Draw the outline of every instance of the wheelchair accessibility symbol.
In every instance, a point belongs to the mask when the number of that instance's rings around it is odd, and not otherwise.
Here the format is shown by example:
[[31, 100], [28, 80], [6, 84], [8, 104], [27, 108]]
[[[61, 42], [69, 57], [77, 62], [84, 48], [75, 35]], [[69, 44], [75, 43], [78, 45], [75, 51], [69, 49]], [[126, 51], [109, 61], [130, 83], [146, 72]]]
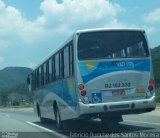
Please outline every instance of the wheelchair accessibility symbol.
[[102, 94], [100, 93], [92, 93], [92, 102], [95, 103], [101, 103], [102, 101]]

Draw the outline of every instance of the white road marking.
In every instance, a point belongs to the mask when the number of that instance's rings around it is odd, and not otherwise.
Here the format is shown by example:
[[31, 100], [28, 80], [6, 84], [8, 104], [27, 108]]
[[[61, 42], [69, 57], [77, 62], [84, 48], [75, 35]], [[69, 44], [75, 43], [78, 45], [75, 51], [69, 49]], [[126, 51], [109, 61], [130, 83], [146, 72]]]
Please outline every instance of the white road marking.
[[44, 130], [44, 131], [52, 133], [58, 136], [58, 137], [67, 138], [66, 136], [56, 132], [56, 131], [51, 130], [46, 128], [33, 123], [28, 121], [26, 121], [26, 123], [39, 128]]
[[128, 120], [124, 120], [124, 123], [126, 121], [127, 122], [140, 123], [153, 125], [157, 125], [160, 126], [160, 123], [156, 123], [148, 122], [140, 121]]

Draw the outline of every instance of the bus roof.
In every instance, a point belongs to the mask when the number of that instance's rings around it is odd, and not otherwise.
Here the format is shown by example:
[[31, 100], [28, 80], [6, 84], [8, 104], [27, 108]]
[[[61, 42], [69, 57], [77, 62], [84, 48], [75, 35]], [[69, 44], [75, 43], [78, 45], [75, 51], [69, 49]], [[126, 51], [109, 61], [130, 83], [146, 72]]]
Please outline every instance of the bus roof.
[[96, 28], [94, 29], [89, 29], [77, 30], [76, 33], [81, 33], [90, 32], [103, 31], [138, 31], [145, 32], [145, 30], [140, 28]]

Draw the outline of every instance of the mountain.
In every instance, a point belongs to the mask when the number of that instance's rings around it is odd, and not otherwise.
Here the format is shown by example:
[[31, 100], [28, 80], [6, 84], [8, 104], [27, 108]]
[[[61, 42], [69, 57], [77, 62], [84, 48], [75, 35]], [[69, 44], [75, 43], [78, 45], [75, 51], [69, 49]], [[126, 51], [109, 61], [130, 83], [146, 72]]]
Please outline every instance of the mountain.
[[5, 90], [11, 89], [11, 88], [22, 84], [26, 84], [26, 79], [29, 73], [31, 73], [32, 70], [30, 68], [22, 67], [8, 67], [6, 68], [2, 69], [4, 70], [0, 70], [0, 91]]
[[5, 106], [14, 105], [18, 105], [23, 104], [25, 103], [21, 101], [25, 101], [32, 98], [31, 93], [28, 92], [28, 88], [26, 80], [29, 73], [30, 74], [32, 70], [32, 69], [24, 67], [8, 67], [1, 70], [0, 71], [0, 105]]

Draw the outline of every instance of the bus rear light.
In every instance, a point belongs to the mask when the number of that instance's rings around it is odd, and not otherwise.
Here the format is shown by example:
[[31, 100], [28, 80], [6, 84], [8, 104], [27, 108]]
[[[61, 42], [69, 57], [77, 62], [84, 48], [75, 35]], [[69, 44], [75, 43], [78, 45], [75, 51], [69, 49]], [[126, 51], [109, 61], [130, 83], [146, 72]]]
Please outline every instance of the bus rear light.
[[148, 89], [150, 92], [153, 91], [154, 87], [154, 83], [155, 83], [153, 79], [151, 79], [150, 81], [149, 79], [149, 84]]
[[149, 85], [148, 88], [149, 91], [152, 91], [153, 90], [153, 86], [151, 85]]
[[149, 83], [150, 85], [154, 85], [154, 80], [150, 80]]
[[86, 95], [86, 91], [84, 90], [81, 91], [81, 96], [85, 96]]
[[78, 86], [79, 90], [83, 90], [84, 89], [84, 85], [83, 84], [79, 84]]

